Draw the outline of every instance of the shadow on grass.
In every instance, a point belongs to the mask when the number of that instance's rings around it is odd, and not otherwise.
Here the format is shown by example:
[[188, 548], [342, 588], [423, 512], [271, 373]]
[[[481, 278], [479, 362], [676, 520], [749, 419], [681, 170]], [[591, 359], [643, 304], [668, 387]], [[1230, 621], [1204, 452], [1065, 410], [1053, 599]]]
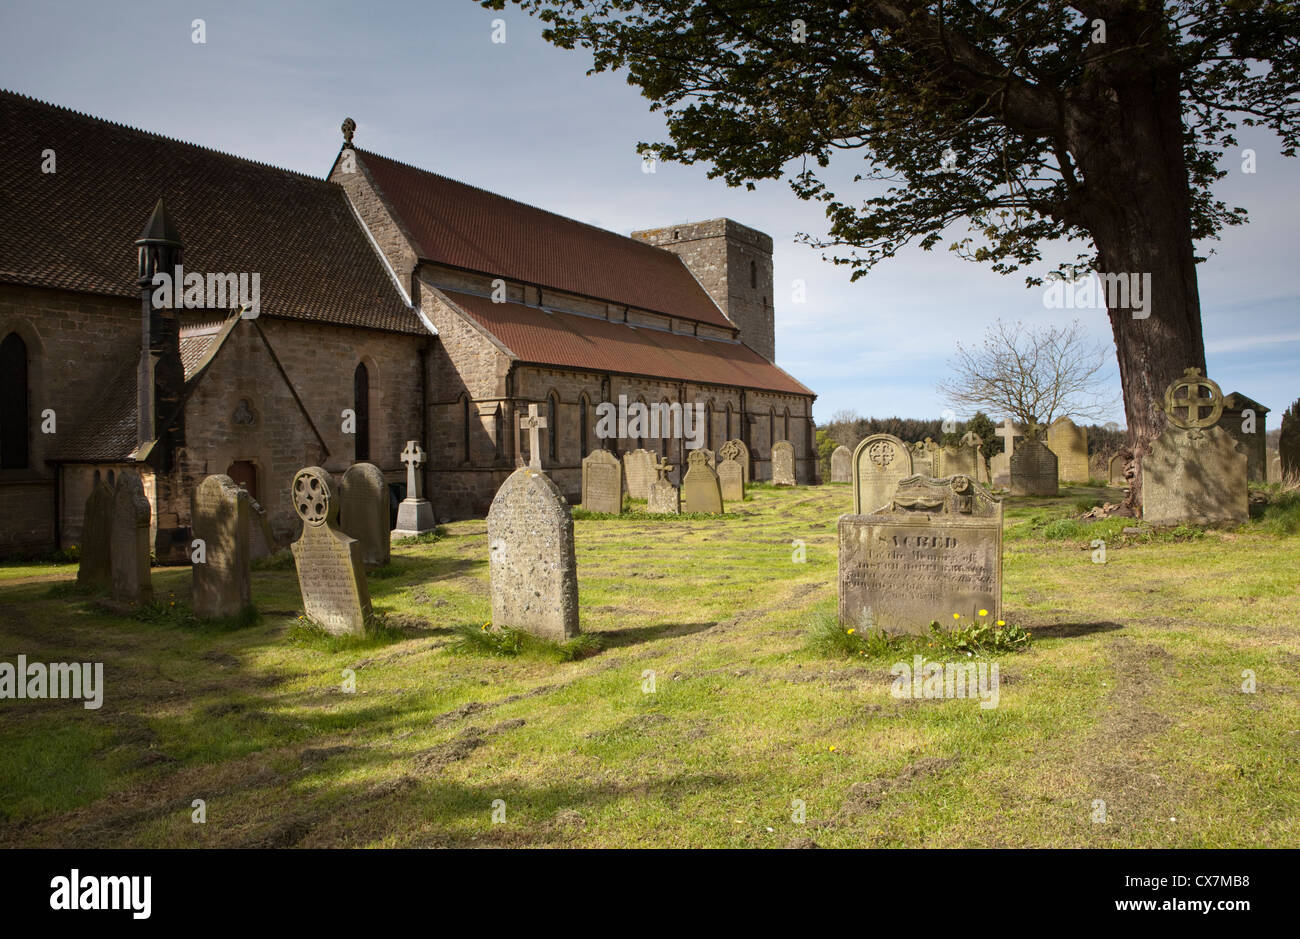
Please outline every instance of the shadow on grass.
[[605, 649], [624, 647], [672, 638], [691, 635], [705, 631], [717, 625], [717, 621], [693, 623], [668, 623], [609, 630], [592, 630], [591, 634], [599, 637]]
[[1097, 621], [1099, 622], [1034, 625], [1023, 626], [1035, 639], [1070, 638], [1114, 631], [1123, 629], [1124, 625], [1109, 621]]

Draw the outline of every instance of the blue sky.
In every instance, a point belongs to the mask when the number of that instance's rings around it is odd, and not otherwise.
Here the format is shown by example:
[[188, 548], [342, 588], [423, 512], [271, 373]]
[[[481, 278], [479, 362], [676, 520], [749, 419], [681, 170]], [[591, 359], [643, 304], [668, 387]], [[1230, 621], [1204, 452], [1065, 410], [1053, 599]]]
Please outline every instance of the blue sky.
[[[999, 317], [1037, 322], [1081, 319], [1098, 341], [1111, 342], [1109, 325], [1102, 311], [1046, 311], [1039, 291], [1026, 289], [1022, 275], [1003, 276], [939, 250], [908, 250], [857, 282], [794, 239], [797, 232], [824, 233], [822, 209], [796, 199], [784, 182], [763, 183], [753, 193], [706, 178], [706, 167], [660, 164], [653, 174], [643, 173], [635, 144], [664, 138], [662, 120], [620, 75], [587, 76], [588, 55], [558, 50], [541, 40], [539, 24], [514, 9], [492, 13], [467, 0], [377, 4], [192, 2], [168, 3], [5, 0], [0, 17], [0, 86], [80, 111], [310, 174], [324, 175], [337, 151], [343, 117], [356, 119], [357, 145], [620, 233], [723, 215], [770, 233], [775, 241], [777, 362], [819, 393], [814, 415], [824, 421], [841, 408], [878, 416], [938, 417], [948, 403], [934, 390], [957, 343], [977, 343], [988, 323]], [[1296, 276], [1300, 163], [1280, 157], [1272, 135], [1244, 131], [1240, 143], [1258, 153], [1258, 173], [1242, 174], [1235, 156], [1217, 195], [1251, 211], [1251, 224], [1227, 232], [1199, 273], [1209, 373], [1228, 391], [1242, 391], [1273, 409], [1270, 428], [1300, 392], [1300, 290]], [[206, 44], [191, 42], [191, 20], [206, 21]], [[492, 20], [506, 20], [506, 43], [491, 42]], [[792, 303], [791, 281], [806, 281], [807, 302]]]

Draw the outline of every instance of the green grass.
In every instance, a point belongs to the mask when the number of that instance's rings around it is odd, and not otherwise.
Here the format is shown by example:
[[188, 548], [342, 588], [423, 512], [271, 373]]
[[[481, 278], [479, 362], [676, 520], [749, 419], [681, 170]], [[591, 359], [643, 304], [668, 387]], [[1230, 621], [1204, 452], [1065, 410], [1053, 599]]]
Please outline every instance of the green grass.
[[[748, 501], [723, 517], [588, 517], [574, 513], [582, 639], [564, 645], [492, 628], [484, 520], [449, 523], [435, 539], [394, 546], [391, 564], [368, 576], [375, 614], [365, 636], [333, 637], [305, 623], [291, 555], [281, 554], [254, 565], [255, 621], [218, 628], [191, 620], [188, 568], [154, 569], [155, 605], [119, 616], [75, 588], [75, 565], [44, 561], [0, 566], [0, 661], [103, 662], [104, 706], [95, 712], [73, 701], [0, 701], [0, 843], [16, 846], [791, 846], [1044, 846], [1103, 847], [1300, 846], [1300, 679], [1300, 545], [1294, 500], [1279, 493], [1245, 526], [1154, 530], [1129, 518], [1082, 522], [1080, 503], [1115, 497], [1100, 487], [1070, 487], [1057, 499], [1007, 499], [1002, 636], [978, 626], [914, 637], [848, 634], [836, 621], [836, 520], [852, 499], [845, 486], [750, 489]], [[1000, 665], [1000, 702], [990, 710], [968, 700], [900, 700], [890, 695], [891, 665], [916, 653], [933, 662], [980, 659]], [[208, 824], [191, 824], [192, 799], [208, 801]], [[1092, 800], [1106, 799], [1109, 822], [1092, 824]], [[508, 823], [491, 824], [492, 800], [506, 800]], [[807, 824], [791, 821], [793, 799], [807, 803]], [[1095, 539], [1107, 541], [1106, 563], [1093, 563]], [[1245, 671], [1255, 675], [1256, 692], [1242, 693]]]

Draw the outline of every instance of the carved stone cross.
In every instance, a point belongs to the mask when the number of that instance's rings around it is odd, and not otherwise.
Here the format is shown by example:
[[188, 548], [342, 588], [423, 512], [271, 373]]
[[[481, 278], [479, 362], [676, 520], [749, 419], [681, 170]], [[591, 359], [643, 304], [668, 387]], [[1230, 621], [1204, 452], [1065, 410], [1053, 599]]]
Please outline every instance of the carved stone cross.
[[661, 458], [654, 466], [658, 474], [657, 482], [666, 482], [666, 473], [673, 469], [675, 464], [670, 463]]
[[408, 465], [407, 480], [407, 498], [412, 499], [422, 498], [419, 473], [418, 475], [417, 468], [425, 463], [426, 454], [416, 440], [408, 440], [405, 449], [400, 455], [400, 460]]
[[529, 439], [530, 467], [541, 469], [539, 430], [547, 428], [547, 419], [538, 415], [538, 406], [531, 403], [528, 407], [528, 415], [519, 417], [519, 428], [529, 431]]
[[997, 429], [997, 436], [1002, 437], [1004, 441], [1004, 452], [1009, 456], [1013, 451], [1014, 438], [1024, 436], [1015, 430], [1012, 420], [1008, 417], [1002, 426]]

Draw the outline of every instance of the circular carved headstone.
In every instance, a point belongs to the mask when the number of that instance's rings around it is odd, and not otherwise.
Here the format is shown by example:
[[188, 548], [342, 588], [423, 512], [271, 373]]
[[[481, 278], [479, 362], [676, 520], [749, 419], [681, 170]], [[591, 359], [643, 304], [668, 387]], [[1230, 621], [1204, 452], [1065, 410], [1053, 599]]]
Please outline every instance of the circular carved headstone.
[[294, 509], [307, 525], [320, 526], [337, 514], [337, 507], [334, 502], [328, 478], [323, 470], [317, 467], [308, 467], [299, 471], [294, 478], [291, 489]]
[[[1187, 368], [1182, 377], [1171, 383], [1165, 391], [1164, 406], [1169, 422], [1182, 429], [1203, 428], [1214, 426], [1222, 415], [1224, 400], [1220, 385], [1202, 375], [1198, 368]], [[1208, 396], [1200, 394], [1203, 390], [1209, 392]], [[1208, 412], [1202, 417], [1202, 411]]]

